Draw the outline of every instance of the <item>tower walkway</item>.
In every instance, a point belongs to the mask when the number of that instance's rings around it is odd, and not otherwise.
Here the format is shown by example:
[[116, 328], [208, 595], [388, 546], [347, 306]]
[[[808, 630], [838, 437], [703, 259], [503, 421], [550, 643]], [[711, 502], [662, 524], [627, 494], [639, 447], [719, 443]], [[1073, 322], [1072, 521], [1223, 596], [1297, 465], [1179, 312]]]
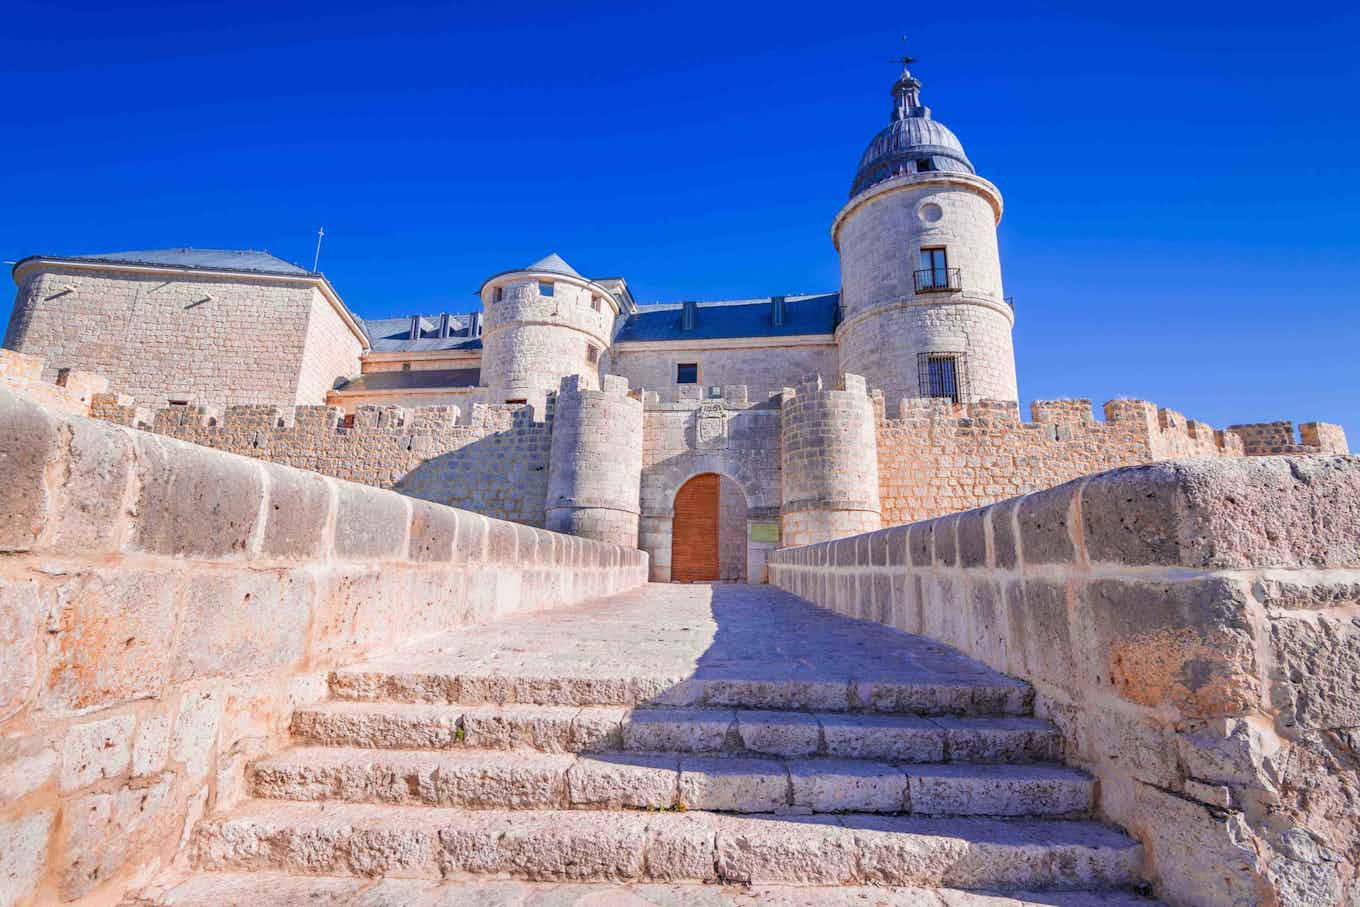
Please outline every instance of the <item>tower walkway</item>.
[[832, 614], [770, 586], [652, 585], [575, 608], [514, 619], [451, 635], [432, 646], [336, 671], [330, 676], [330, 699], [294, 712], [293, 747], [254, 764], [247, 778], [251, 799], [198, 823], [183, 861], [129, 901], [141, 905], [308, 904], [696, 904], [1053, 905], [1140, 904], [1141, 849], [1129, 836], [1093, 816], [1093, 779], [1060, 763], [1060, 739], [1053, 725], [1032, 716], [1031, 688], [930, 640]]

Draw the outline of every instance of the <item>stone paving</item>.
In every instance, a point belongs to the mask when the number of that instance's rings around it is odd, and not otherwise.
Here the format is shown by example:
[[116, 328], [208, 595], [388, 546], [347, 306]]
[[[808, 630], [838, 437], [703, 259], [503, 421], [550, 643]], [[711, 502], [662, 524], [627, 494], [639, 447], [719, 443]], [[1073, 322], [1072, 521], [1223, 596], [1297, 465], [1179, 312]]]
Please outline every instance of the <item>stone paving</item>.
[[1136, 841], [1091, 817], [1094, 787], [1088, 775], [1060, 764], [1056, 729], [1030, 715], [1030, 688], [927, 639], [832, 614], [769, 586], [654, 585], [571, 609], [521, 617], [451, 635], [437, 644], [333, 672], [330, 701], [296, 710], [292, 727], [297, 746], [255, 763], [247, 779], [253, 799], [198, 824], [190, 863], [143, 892], [139, 904], [179, 905], [248, 903], [317, 904], [778, 904], [955, 905], [1136, 903], [1142, 856]]

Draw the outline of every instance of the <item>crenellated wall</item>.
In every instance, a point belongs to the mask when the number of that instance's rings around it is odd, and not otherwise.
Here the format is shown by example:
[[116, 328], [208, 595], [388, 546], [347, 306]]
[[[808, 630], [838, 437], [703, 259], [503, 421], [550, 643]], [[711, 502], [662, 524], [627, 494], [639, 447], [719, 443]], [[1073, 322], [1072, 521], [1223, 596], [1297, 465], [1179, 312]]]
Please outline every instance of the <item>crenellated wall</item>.
[[534, 422], [530, 407], [476, 404], [465, 417], [457, 407], [361, 407], [347, 417], [338, 406], [237, 406], [218, 409], [188, 405], [148, 411], [129, 406], [110, 395], [95, 396], [92, 416], [225, 451], [313, 471], [333, 477], [397, 491], [434, 502], [465, 508], [493, 517], [538, 526], [543, 526], [552, 430], [551, 420]]
[[646, 554], [630, 549], [564, 536], [78, 416], [62, 415], [0, 388], [0, 855], [0, 904], [120, 903], [122, 891], [170, 864], [190, 827], [207, 812], [228, 808], [242, 793], [246, 764], [287, 744], [287, 721], [296, 705], [324, 699], [328, 670], [467, 626], [571, 604], [636, 586], [647, 579]]

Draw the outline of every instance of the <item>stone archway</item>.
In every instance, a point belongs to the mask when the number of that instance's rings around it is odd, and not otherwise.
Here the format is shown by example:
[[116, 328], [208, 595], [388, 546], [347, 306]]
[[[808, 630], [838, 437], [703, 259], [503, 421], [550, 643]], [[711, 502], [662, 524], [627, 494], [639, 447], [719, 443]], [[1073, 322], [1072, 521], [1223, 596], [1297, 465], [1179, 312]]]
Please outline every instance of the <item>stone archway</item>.
[[671, 581], [676, 582], [746, 582], [748, 578], [747, 526], [748, 512], [746, 497], [739, 484], [729, 477], [714, 473], [702, 473], [687, 480], [677, 491], [674, 499], [671, 538]]

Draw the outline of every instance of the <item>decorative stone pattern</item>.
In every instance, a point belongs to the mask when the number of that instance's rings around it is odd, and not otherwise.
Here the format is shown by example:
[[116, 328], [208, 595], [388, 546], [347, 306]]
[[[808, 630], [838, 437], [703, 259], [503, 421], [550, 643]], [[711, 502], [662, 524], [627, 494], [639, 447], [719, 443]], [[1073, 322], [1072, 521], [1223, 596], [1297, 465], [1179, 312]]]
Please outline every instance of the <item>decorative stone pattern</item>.
[[878, 467], [875, 451], [874, 409], [861, 376], [845, 375], [841, 389], [825, 388], [819, 375], [784, 393], [781, 406], [781, 454], [782, 472], [781, 536], [785, 545], [806, 544], [875, 529], [881, 526]]
[[1360, 744], [1355, 735], [1360, 682], [1360, 458], [1321, 456], [1304, 459], [1267, 458], [1183, 461], [1116, 470], [960, 514], [773, 554], [769, 566], [771, 582], [836, 612], [926, 635], [1035, 685], [1036, 713], [1051, 718], [1063, 732], [1066, 756], [1099, 777], [1101, 810], [1141, 840], [1160, 893], [1175, 904], [1350, 904], [1360, 890]]
[[545, 611], [636, 586], [647, 578], [644, 553], [514, 524], [86, 418], [60, 415], [0, 388], [0, 632], [0, 903], [28, 905], [85, 899], [111, 904], [130, 883], [142, 883], [173, 859], [187, 830], [205, 812], [227, 808], [243, 788], [246, 763], [280, 746], [294, 705], [322, 697], [327, 670], [441, 633], [513, 614]]
[[4, 347], [46, 359], [45, 378], [54, 379], [59, 369], [74, 368], [105, 376], [112, 392], [130, 395], [141, 405], [163, 406], [174, 400], [189, 400], [202, 405], [251, 404], [295, 405], [321, 402], [336, 379], [357, 375], [363, 343], [346, 325], [311, 277], [287, 278], [246, 275], [212, 276], [174, 268], [162, 271], [96, 270], [54, 264], [29, 267], [15, 278], [21, 281]]

